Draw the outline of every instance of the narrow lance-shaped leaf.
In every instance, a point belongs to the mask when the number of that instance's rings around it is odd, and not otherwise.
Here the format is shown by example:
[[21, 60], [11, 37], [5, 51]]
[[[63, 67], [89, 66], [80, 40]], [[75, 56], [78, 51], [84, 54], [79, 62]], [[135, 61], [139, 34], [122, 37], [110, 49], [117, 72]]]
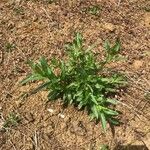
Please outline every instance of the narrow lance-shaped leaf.
[[62, 79], [64, 79], [66, 72], [66, 67], [64, 61], [61, 61], [61, 66], [60, 64], [61, 70], [61, 75]]
[[98, 104], [98, 102], [97, 102], [95, 97], [91, 94], [90, 97], [91, 95], [91, 99], [97, 106]]
[[108, 110], [107, 108], [103, 110], [105, 114], [113, 116], [111, 115], [114, 115], [115, 116], [119, 114], [119, 113], [113, 110], [109, 109]]
[[112, 53], [115, 54], [119, 52], [121, 45], [120, 41], [121, 40], [117, 39], [114, 46], [112, 48]]
[[41, 66], [39, 64], [35, 64], [35, 73], [40, 74], [38, 75], [44, 76], [44, 72], [42, 70]]
[[106, 130], [106, 118], [103, 112], [101, 112], [100, 115], [102, 126], [102, 127], [104, 130], [105, 132]]
[[119, 125], [120, 124], [118, 120], [115, 118], [109, 118], [109, 122], [114, 125]]
[[34, 94], [45, 88], [49, 85], [50, 85], [51, 81], [44, 83], [40, 85], [40, 86], [35, 89], [31, 91], [31, 94]]
[[111, 47], [110, 49], [110, 45], [109, 41], [105, 41], [104, 46], [105, 50], [110, 51]]
[[44, 73], [47, 77], [49, 76], [48, 67], [47, 61], [46, 61], [45, 57], [42, 57], [40, 60], [41, 66]]
[[51, 91], [50, 93], [49, 91], [48, 98], [50, 100], [56, 100], [59, 96], [60, 95], [59, 91]]
[[32, 81], [41, 80], [45, 78], [37, 74], [33, 74], [28, 76], [20, 82], [21, 85], [26, 84], [28, 82]]
[[83, 102], [81, 101], [78, 105], [78, 109], [81, 109], [83, 106]]
[[115, 99], [113, 99], [107, 98], [106, 101], [107, 102], [111, 104], [117, 105], [116, 104], [119, 102]]
[[27, 62], [27, 63], [31, 68], [35, 73], [35, 63], [32, 61], [28, 59]]
[[82, 37], [80, 33], [77, 33], [76, 38], [76, 40], [78, 48], [81, 48], [82, 44]]
[[99, 117], [97, 107], [94, 105], [93, 104], [92, 111], [96, 118], [97, 120]]

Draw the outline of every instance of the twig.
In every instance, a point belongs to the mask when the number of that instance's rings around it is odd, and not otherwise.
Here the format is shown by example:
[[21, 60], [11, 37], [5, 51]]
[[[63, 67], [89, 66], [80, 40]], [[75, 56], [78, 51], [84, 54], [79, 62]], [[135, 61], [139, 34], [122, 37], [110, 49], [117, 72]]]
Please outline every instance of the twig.
[[35, 131], [34, 139], [35, 145], [35, 149], [38, 150], [38, 143], [37, 132]]

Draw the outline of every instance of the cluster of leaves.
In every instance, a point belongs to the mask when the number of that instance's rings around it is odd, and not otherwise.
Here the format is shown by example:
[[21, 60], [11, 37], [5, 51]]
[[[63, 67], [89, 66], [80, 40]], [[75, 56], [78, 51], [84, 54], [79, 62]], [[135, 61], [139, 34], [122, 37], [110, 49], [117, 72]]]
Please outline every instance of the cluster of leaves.
[[6, 52], [10, 53], [11, 52], [15, 49], [15, 45], [11, 43], [7, 42], [9, 43], [6, 43], [5, 48]]
[[148, 92], [146, 92], [144, 96], [147, 100], [150, 100], [150, 91]]
[[143, 8], [146, 12], [150, 12], [150, 5], [148, 6]]
[[110, 107], [112, 105], [116, 105], [117, 100], [110, 98], [111, 93], [113, 93], [121, 86], [125, 84], [124, 78], [121, 76], [115, 73], [112, 75], [108, 73], [107, 77], [103, 72], [106, 68], [106, 64], [117, 59], [118, 57], [118, 53], [120, 49], [120, 43], [118, 39], [114, 45], [115, 46], [110, 46], [109, 42], [105, 42], [104, 46], [106, 51], [106, 55], [105, 59], [100, 62], [97, 62], [95, 54], [90, 50], [94, 47], [92, 46], [86, 49], [84, 49], [82, 36], [78, 32], [73, 42], [67, 45], [66, 48], [68, 56], [66, 60], [60, 60], [52, 59], [50, 66], [44, 57], [40, 59], [39, 63], [35, 63], [31, 61], [27, 61], [32, 70], [32, 74], [26, 78], [20, 83], [24, 84], [30, 81], [41, 80], [45, 82], [31, 93], [35, 93], [42, 89], [46, 88], [49, 92], [48, 99], [53, 100], [60, 98], [64, 101], [64, 104], [73, 104], [80, 109], [85, 108], [88, 112], [91, 118], [92, 119], [101, 120], [103, 129], [106, 130], [106, 125], [107, 121], [113, 124], [118, 124], [116, 117], [119, 113]]
[[4, 129], [9, 128], [13, 126], [17, 126], [20, 121], [21, 121], [20, 117], [16, 114], [12, 112], [10, 113], [9, 114], [6, 119], [3, 126]]
[[89, 8], [88, 7], [88, 12], [93, 15], [98, 15], [100, 13], [101, 9], [99, 6], [93, 6]]
[[22, 7], [16, 7], [12, 10], [14, 11], [16, 15], [24, 15], [24, 8]]
[[100, 14], [101, 10], [102, 10], [100, 6], [98, 5], [94, 5], [92, 6], [91, 6], [82, 10], [82, 12], [88, 13], [92, 15], [96, 15], [95, 16]]
[[103, 144], [100, 149], [101, 150], [109, 150], [109, 149], [108, 145]]

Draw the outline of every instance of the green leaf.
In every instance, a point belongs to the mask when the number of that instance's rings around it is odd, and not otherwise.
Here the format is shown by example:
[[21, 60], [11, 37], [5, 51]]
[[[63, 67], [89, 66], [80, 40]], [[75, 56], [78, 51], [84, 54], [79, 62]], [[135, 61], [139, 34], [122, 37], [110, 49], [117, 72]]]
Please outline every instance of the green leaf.
[[44, 83], [40, 85], [40, 86], [35, 89], [31, 91], [31, 94], [34, 94], [45, 88], [49, 85], [50, 85], [51, 81]]
[[105, 99], [104, 95], [100, 95], [97, 100], [97, 101], [101, 103], [105, 102], [106, 98]]
[[98, 104], [94, 96], [91, 94], [90, 97], [91, 95], [91, 99], [97, 106]]
[[77, 96], [76, 101], [79, 102], [83, 101], [82, 97], [78, 97]]
[[106, 51], [110, 51], [111, 47], [110, 49], [110, 45], [109, 41], [105, 41], [104, 43], [104, 47]]
[[76, 38], [76, 40], [78, 48], [81, 48], [82, 44], [82, 37], [80, 33], [77, 33]]
[[113, 118], [109, 118], [109, 122], [113, 124], [114, 125], [119, 125], [120, 123], [117, 119]]
[[107, 97], [106, 102], [116, 105], [118, 102], [116, 99], [112, 99], [108, 98]]
[[52, 58], [51, 60], [51, 64], [54, 66], [59, 66], [59, 62], [56, 58]]
[[95, 86], [97, 89], [103, 89], [105, 87], [102, 85], [97, 83]]
[[111, 78], [101, 78], [102, 83], [103, 82], [110, 83], [111, 82]]
[[114, 53], [118, 53], [120, 49], [121, 45], [121, 44], [119, 40], [120, 39], [117, 39], [114, 46], [112, 48], [112, 52]]
[[109, 150], [108, 145], [101, 145], [103, 146], [99, 149], [102, 150]]
[[51, 100], [57, 100], [55, 99], [59, 98], [60, 94], [59, 91], [51, 91], [48, 95], [48, 99]]
[[23, 85], [30, 81], [32, 81], [41, 80], [45, 78], [37, 74], [33, 74], [28, 76], [19, 83], [22, 85]]
[[106, 133], [106, 118], [103, 112], [101, 112], [100, 115], [101, 120], [102, 124], [102, 127]]
[[64, 78], [67, 71], [66, 72], [66, 67], [64, 61], [61, 61], [61, 66], [60, 64], [61, 72], [61, 77]]
[[40, 65], [39, 64], [35, 64], [35, 73], [40, 74], [38, 75], [44, 76], [44, 74]]
[[110, 92], [116, 92], [116, 89], [114, 88], [105, 88], [105, 91]]
[[78, 105], [78, 109], [81, 109], [83, 107], [83, 103], [81, 101]]
[[97, 107], [94, 105], [93, 104], [92, 111], [96, 118], [97, 120], [99, 117]]
[[70, 102], [72, 99], [72, 95], [68, 93], [67, 96], [67, 98]]
[[70, 84], [66, 87], [68, 88], [77, 87], [79, 86], [79, 83], [74, 82]]
[[71, 105], [73, 103], [73, 99], [70, 99], [69, 104]]
[[27, 63], [31, 68], [34, 72], [35, 70], [35, 63], [32, 61], [28, 59], [27, 62]]
[[88, 88], [89, 88], [92, 93], [93, 93], [93, 88], [88, 84], [86, 84]]
[[77, 91], [76, 94], [75, 93], [73, 97], [75, 98], [76, 97], [81, 97], [83, 94], [82, 95], [83, 91]]
[[41, 65], [43, 71], [46, 76], [49, 76], [48, 67], [47, 61], [46, 61], [45, 57], [41, 57], [40, 61]]
[[92, 121], [95, 117], [96, 116], [92, 113], [88, 116], [90, 117], [90, 121]]
[[115, 116], [119, 114], [119, 113], [113, 110], [109, 109], [107, 109], [107, 108], [103, 110], [105, 114], [110, 115], [114, 115]]

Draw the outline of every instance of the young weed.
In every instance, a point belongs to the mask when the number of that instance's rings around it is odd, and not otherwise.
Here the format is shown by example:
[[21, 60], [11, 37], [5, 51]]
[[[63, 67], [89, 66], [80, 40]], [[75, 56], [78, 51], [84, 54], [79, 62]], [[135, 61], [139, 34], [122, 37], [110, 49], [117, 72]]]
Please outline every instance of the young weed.
[[86, 12], [84, 13], [90, 13], [88, 14], [95, 15], [96, 16], [100, 14], [101, 10], [101, 7], [97, 5], [95, 5], [90, 7], [89, 7], [82, 11]]
[[10, 128], [14, 126], [17, 126], [20, 121], [21, 121], [20, 117], [16, 114], [12, 112], [10, 113], [9, 114], [6, 119], [3, 126], [4, 129]]
[[16, 15], [23, 15], [24, 14], [24, 10], [23, 7], [16, 7], [12, 10], [14, 11]]
[[105, 144], [101, 146], [100, 150], [109, 150], [108, 145], [105, 145]]
[[9, 53], [12, 52], [15, 47], [15, 45], [11, 43], [7, 42], [9, 43], [6, 43], [5, 47], [5, 51]]
[[145, 7], [143, 8], [146, 12], [150, 12], [150, 6]]
[[150, 101], [150, 91], [146, 93], [145, 94], [144, 96], [146, 100]]
[[126, 82], [122, 76], [116, 73], [112, 73], [111, 71], [107, 71], [107, 75], [106, 72], [107, 68], [106, 64], [107, 64], [118, 59], [119, 55], [120, 47], [120, 43], [118, 39], [113, 46], [110, 46], [109, 42], [105, 42], [104, 46], [106, 54], [104, 59], [100, 62], [97, 62], [96, 55], [90, 50], [95, 46], [92, 46], [86, 49], [83, 45], [83, 37], [78, 32], [74, 40], [74, 41], [66, 46], [66, 51], [68, 58], [67, 60], [60, 60], [52, 59], [50, 65], [49, 65], [43, 56], [38, 63], [35, 63], [29, 59], [28, 63], [32, 70], [31, 74], [20, 83], [25, 84], [30, 81], [42, 80], [44, 84], [42, 84], [30, 93], [35, 93], [43, 89], [47, 89], [49, 91], [48, 96], [48, 100], [55, 100], [61, 98], [65, 105], [73, 104], [80, 109], [86, 109], [90, 116], [91, 120], [96, 119], [97, 121], [101, 121], [103, 129], [106, 131], [106, 126], [107, 122], [111, 123], [118, 126], [119, 123], [116, 117], [119, 113], [111, 106], [117, 104], [117, 100], [111, 97], [116, 92], [119, 87], [125, 86]]

